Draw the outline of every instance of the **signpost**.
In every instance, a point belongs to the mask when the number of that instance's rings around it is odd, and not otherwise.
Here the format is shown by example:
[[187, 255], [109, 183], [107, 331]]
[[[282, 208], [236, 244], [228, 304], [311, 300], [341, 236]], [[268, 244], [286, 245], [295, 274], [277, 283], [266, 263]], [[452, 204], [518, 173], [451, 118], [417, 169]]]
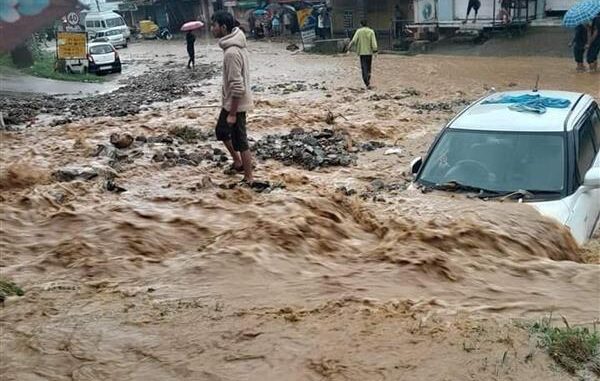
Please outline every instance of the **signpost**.
[[72, 60], [85, 59], [87, 54], [87, 34], [84, 32], [58, 32], [57, 37], [57, 58], [60, 60]]
[[73, 26], [77, 26], [78, 25], [80, 20], [79, 15], [75, 12], [70, 12], [66, 17], [66, 19], [69, 25]]
[[304, 48], [305, 49], [314, 47], [314, 43], [316, 39], [316, 34], [315, 29], [313, 26], [309, 26], [311, 27], [301, 30], [301, 37]]

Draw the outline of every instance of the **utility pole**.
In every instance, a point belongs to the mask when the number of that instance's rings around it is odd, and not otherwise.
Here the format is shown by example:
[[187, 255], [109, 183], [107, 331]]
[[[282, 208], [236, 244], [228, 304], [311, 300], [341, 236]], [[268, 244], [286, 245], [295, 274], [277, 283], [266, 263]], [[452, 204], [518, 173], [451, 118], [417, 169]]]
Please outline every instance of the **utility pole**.
[[98, 12], [100, 12], [100, 10], [99, 1], [97, 0], [95, 0], [97, 7]]

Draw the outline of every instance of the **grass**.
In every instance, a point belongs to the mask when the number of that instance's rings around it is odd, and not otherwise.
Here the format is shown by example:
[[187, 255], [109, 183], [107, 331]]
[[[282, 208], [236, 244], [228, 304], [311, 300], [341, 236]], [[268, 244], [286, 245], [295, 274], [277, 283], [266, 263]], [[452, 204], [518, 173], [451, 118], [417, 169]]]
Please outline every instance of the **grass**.
[[12, 60], [9, 54], [4, 53], [0, 53], [0, 67], [14, 67]]
[[83, 74], [71, 74], [55, 71], [55, 59], [54, 54], [44, 53], [35, 59], [34, 65], [24, 70], [27, 73], [39, 77], [66, 81], [89, 82], [102, 82], [105, 80], [97, 75]]
[[[92, 82], [96, 83], [104, 81], [104, 78], [95, 75], [85, 74], [75, 74], [61, 73], [55, 70], [55, 56], [51, 53], [42, 53], [35, 58], [34, 66], [20, 70], [23, 72], [38, 77], [65, 81], [88, 82]], [[0, 53], [0, 68], [4, 67], [15, 68], [10, 55], [5, 53]]]
[[0, 278], [0, 302], [4, 302], [7, 296], [14, 296], [12, 295], [23, 296], [25, 292], [13, 282], [4, 278]]
[[565, 328], [552, 327], [551, 322], [552, 315], [550, 317], [535, 323], [530, 327], [530, 332], [538, 338], [538, 345], [546, 350], [550, 357], [566, 370], [573, 374], [587, 370], [595, 373], [600, 376], [600, 336], [596, 330], [595, 325], [593, 330], [583, 327], [571, 327], [564, 317]]

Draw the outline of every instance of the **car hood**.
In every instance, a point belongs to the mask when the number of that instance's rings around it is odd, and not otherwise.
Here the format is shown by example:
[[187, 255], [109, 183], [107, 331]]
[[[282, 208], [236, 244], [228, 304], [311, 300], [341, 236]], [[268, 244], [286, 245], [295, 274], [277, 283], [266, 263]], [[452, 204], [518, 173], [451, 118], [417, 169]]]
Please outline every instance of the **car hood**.
[[536, 209], [543, 215], [554, 219], [561, 224], [564, 225], [566, 224], [569, 218], [570, 214], [570, 210], [566, 202], [562, 200], [558, 200], [554, 201], [534, 202], [528, 203], [528, 204]]

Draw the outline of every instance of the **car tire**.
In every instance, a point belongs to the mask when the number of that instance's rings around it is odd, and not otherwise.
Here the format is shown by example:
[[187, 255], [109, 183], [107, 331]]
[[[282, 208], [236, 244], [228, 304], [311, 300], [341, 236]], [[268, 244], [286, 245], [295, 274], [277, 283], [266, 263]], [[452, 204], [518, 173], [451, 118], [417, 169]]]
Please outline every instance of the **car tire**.
[[122, 67], [123, 66], [119, 65], [115, 68], [114, 72], [117, 73], [121, 73], [122, 71]]

